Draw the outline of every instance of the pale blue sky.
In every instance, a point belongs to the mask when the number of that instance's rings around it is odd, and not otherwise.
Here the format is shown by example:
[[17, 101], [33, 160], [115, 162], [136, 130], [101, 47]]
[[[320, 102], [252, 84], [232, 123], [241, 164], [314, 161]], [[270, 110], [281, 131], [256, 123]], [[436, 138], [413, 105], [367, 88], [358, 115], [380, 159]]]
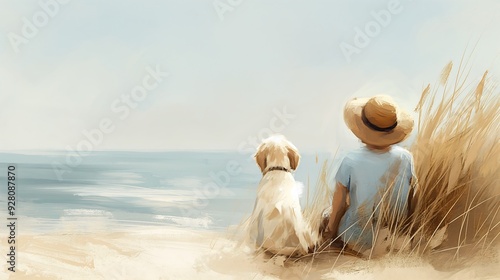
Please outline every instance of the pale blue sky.
[[[498, 79], [500, 44], [500, 2], [492, 0], [476, 1], [413, 1], [399, 0], [402, 11], [392, 16], [387, 26], [381, 28], [377, 35], [348, 62], [338, 46], [343, 42], [354, 45], [355, 27], [363, 28], [374, 19], [371, 13], [386, 9], [389, 1], [305, 1], [293, 0], [269, 1], [245, 0], [224, 15], [224, 20], [220, 20], [211, 0], [143, 1], [91, 1], [73, 0], [59, 7], [59, 11], [16, 53], [9, 39], [12, 33], [22, 35], [23, 17], [30, 19], [42, 9], [38, 1], [0, 0], [0, 99], [2, 103], [0, 113], [0, 150], [64, 149], [68, 146], [74, 147], [84, 138], [81, 131], [95, 129], [103, 118], [110, 118], [116, 126], [95, 149], [169, 150], [176, 149], [237, 149], [241, 142], [269, 127], [274, 108], [281, 110], [285, 106], [295, 117], [282, 132], [303, 151], [335, 150], [337, 146], [356, 145], [356, 139], [346, 129], [341, 118], [343, 103], [351, 97], [386, 93], [392, 95], [405, 109], [412, 110], [424, 86], [437, 80], [441, 69], [452, 59], [457, 67], [465, 48], [479, 42], [473, 55], [474, 65], [471, 80], [477, 80], [486, 68]], [[111, 109], [111, 104], [143, 81], [147, 66], [157, 66], [171, 74], [123, 121]]]

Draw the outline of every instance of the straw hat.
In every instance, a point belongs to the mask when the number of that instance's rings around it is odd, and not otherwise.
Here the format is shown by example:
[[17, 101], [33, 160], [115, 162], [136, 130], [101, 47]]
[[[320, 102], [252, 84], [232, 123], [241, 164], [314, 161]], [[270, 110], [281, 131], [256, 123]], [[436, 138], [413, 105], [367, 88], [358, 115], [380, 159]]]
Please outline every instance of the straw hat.
[[398, 143], [404, 140], [409, 135], [413, 128], [413, 120], [409, 113], [399, 108], [394, 102], [391, 97], [384, 95], [378, 95], [371, 98], [355, 98], [347, 103], [344, 109], [344, 120], [351, 131], [364, 143], [376, 146], [383, 147]]

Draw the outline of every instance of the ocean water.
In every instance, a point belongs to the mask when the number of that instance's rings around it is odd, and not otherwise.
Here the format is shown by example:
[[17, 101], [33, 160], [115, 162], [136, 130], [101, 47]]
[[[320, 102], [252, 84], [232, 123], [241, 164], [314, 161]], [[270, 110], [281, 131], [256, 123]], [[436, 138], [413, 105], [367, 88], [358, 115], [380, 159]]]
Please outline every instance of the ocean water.
[[[18, 219], [18, 230], [27, 230], [39, 232], [62, 231], [89, 231], [122, 227], [132, 227], [140, 225], [188, 227], [215, 230], [223, 230], [230, 225], [238, 224], [251, 214], [261, 173], [250, 155], [233, 152], [138, 152], [100, 151], [81, 157], [79, 162], [65, 152], [27, 153], [0, 153], [0, 183], [5, 186], [0, 189], [0, 216], [3, 220], [7, 215], [7, 169], [10, 164], [16, 166], [16, 215]], [[301, 163], [295, 174], [296, 180], [304, 183], [305, 187], [301, 200], [303, 207], [307, 202], [308, 192], [311, 197], [324, 160], [329, 158], [328, 153], [319, 155], [302, 155]], [[72, 160], [72, 167], [66, 163], [68, 159]]]

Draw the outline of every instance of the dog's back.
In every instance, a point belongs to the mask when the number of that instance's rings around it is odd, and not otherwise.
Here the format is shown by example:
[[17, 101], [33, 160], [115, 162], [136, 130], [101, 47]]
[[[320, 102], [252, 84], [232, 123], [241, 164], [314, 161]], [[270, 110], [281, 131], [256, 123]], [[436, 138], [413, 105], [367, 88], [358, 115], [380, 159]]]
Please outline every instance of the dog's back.
[[299, 196], [301, 189], [300, 185], [296, 183], [290, 171], [296, 168], [300, 158], [295, 147], [284, 138], [268, 139], [260, 146], [255, 158], [264, 175], [257, 190], [257, 197], [250, 221], [250, 237], [257, 247], [273, 253], [288, 255], [306, 254], [308, 250], [314, 243], [311, 233], [310, 228], [303, 218], [299, 201]]

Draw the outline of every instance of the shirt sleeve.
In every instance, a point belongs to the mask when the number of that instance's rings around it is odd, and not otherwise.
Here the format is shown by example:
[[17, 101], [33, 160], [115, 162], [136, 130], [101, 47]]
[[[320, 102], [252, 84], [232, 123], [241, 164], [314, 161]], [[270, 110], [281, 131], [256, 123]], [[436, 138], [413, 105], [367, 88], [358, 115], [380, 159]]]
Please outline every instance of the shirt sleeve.
[[343, 185], [350, 191], [350, 185], [351, 171], [351, 167], [349, 163], [349, 160], [346, 156], [342, 161], [338, 170], [335, 177], [335, 180]]

